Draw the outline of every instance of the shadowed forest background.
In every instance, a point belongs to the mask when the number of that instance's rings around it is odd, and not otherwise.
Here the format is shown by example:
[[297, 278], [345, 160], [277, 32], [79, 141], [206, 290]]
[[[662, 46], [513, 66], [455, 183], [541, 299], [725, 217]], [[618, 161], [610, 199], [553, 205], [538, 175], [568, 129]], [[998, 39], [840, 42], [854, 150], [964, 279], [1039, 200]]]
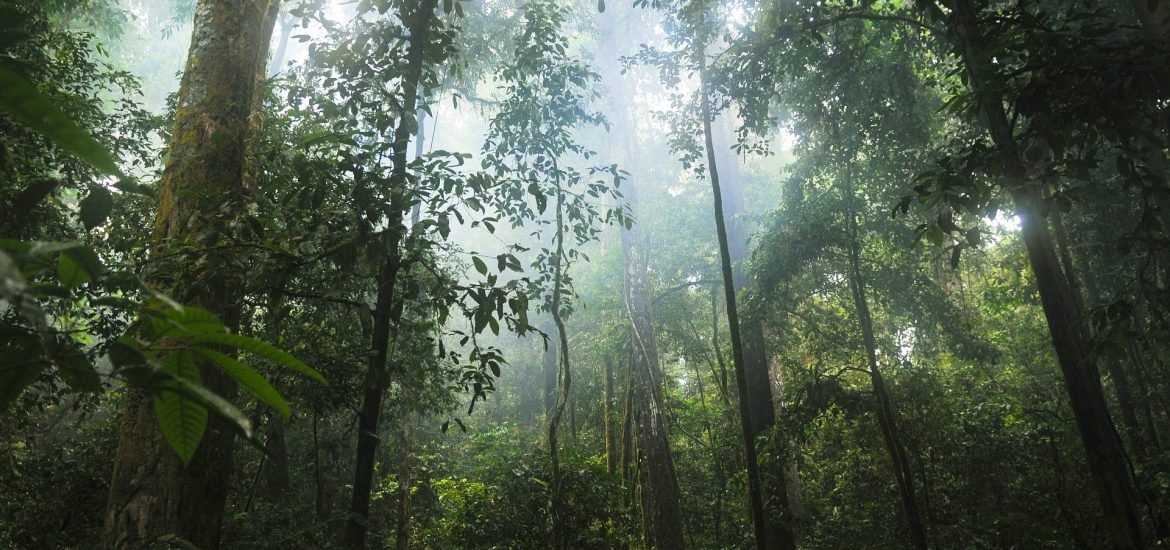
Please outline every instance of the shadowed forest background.
[[1154, 548], [1170, 539], [1170, 0], [164, 0], [0, 0], [0, 548], [420, 548], [759, 548]]

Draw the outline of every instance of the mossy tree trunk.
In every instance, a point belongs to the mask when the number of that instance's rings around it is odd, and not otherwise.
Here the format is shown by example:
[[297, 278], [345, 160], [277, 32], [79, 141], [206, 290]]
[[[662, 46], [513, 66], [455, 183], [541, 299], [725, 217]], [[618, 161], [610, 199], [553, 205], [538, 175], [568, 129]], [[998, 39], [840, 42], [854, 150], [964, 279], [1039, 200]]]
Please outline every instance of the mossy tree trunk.
[[[648, 290], [646, 284], [646, 252], [638, 227], [621, 230], [625, 286], [625, 301], [631, 324], [633, 385], [635, 402], [639, 412], [635, 432], [646, 468], [645, 525], [649, 528], [646, 536], [651, 548], [683, 548], [682, 516], [679, 492], [668, 436], [656, 339], [653, 329]], [[627, 189], [626, 196], [632, 206], [637, 203], [634, 189]]]
[[[153, 240], [151, 283], [182, 303], [201, 307], [219, 316], [230, 328], [238, 323], [243, 282], [233, 279], [243, 272], [231, 248], [233, 221], [242, 213], [248, 198], [244, 182], [249, 121], [259, 88], [256, 76], [262, 69], [271, 37], [277, 0], [201, 0], [196, 7], [192, 40], [180, 88], [176, 118], [163, 177]], [[213, 414], [199, 449], [186, 467], [164, 441], [154, 417], [153, 396], [144, 389], [126, 388], [102, 542], [104, 548], [146, 548], [165, 537], [177, 537], [204, 549], [217, 548], [232, 466], [233, 430]], [[220, 371], [203, 365], [200, 370], [204, 385], [216, 393], [231, 399], [236, 385]]]
[[[648, 548], [685, 548], [681, 498], [670, 444], [658, 351], [647, 279], [648, 252], [639, 224], [620, 230], [624, 279], [624, 299], [631, 326], [630, 380], [635, 418], [631, 420], [644, 478], [643, 497], [643, 524]], [[605, 80], [613, 83], [610, 100], [613, 124], [611, 131], [610, 154], [620, 167], [632, 171], [631, 181], [640, 181], [635, 159], [644, 157], [637, 144], [635, 117], [628, 101], [634, 94], [621, 74], [619, 12], [615, 10], [600, 17], [599, 67]], [[622, 188], [630, 212], [637, 212], [637, 183]], [[609, 382], [609, 369], [607, 363], [607, 389]]]

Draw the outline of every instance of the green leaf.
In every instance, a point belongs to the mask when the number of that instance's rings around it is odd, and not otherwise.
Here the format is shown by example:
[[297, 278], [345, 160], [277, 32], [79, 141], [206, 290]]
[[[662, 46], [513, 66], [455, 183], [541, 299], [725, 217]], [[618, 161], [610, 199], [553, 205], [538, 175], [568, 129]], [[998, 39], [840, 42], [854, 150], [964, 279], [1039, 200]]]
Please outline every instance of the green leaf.
[[11, 68], [0, 65], [0, 109], [8, 112], [17, 120], [40, 133], [57, 145], [106, 174], [125, 177], [118, 168], [114, 155], [56, 106], [52, 98]]
[[232, 357], [214, 350], [205, 348], [196, 348], [197, 352], [211, 361], [249, 390], [259, 399], [279, 412], [286, 421], [291, 417], [291, 411], [287, 403], [275, 388], [256, 370]]
[[942, 246], [945, 242], [945, 234], [938, 226], [932, 226], [925, 232], [925, 238], [936, 246]]
[[58, 180], [46, 179], [31, 184], [17, 194], [13, 201], [13, 211], [17, 216], [32, 209], [42, 200], [56, 189], [60, 183]]
[[67, 256], [91, 279], [95, 279], [101, 276], [104, 271], [104, 266], [99, 258], [92, 248], [84, 246], [64, 250], [62, 254]]
[[75, 288], [84, 284], [91, 280], [90, 276], [71, 258], [66, 253], [59, 256], [57, 269], [58, 279], [63, 286], [70, 288]]
[[472, 256], [472, 258], [475, 268], [480, 274], [485, 275], [487, 274], [488, 269], [485, 262], [481, 258], [477, 256]]
[[167, 308], [165, 312], [166, 318], [171, 321], [186, 334], [200, 335], [205, 333], [226, 332], [225, 326], [215, 315], [201, 308], [190, 306], [179, 309]]
[[328, 383], [320, 373], [295, 357], [264, 342], [240, 335], [224, 333], [207, 333], [196, 335], [196, 342], [219, 344], [232, 347], [268, 359], [302, 374], [311, 379], [323, 384]]
[[[208, 412], [205, 407], [182, 392], [162, 390], [155, 396], [154, 405], [156, 416], [165, 439], [185, 464], [189, 463], [203, 437], [207, 424]], [[173, 382], [186, 391], [194, 387], [201, 387], [197, 365], [189, 352], [179, 351], [168, 356], [163, 371], [173, 376]]]
[[107, 350], [107, 356], [116, 370], [120, 370], [147, 364], [147, 359], [140, 350], [141, 345], [127, 334], [123, 334], [115, 342], [111, 344]]
[[109, 190], [101, 186], [95, 186], [87, 197], [80, 202], [80, 219], [87, 230], [91, 230], [105, 223], [110, 215], [113, 205], [112, 195]]
[[58, 372], [62, 379], [73, 391], [81, 393], [93, 393], [100, 392], [102, 388], [100, 376], [97, 370], [84, 353], [77, 350], [69, 350], [56, 358], [56, 362], [59, 368]]

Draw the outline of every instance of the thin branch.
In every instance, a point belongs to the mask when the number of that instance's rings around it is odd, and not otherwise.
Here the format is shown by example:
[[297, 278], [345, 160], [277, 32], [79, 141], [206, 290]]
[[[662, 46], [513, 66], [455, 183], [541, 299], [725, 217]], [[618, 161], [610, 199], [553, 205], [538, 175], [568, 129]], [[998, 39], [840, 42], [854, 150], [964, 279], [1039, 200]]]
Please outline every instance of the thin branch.
[[286, 296], [305, 299], [358, 307], [364, 307], [368, 308], [370, 304], [342, 298], [331, 297], [318, 294], [304, 293], [283, 289], [278, 289], [279, 293]]
[[715, 286], [722, 285], [722, 281], [703, 279], [696, 281], [688, 282], [683, 284], [668, 288], [659, 293], [656, 297], [652, 299], [651, 303], [655, 304], [660, 300], [666, 297], [670, 294], [678, 291], [698, 286]]

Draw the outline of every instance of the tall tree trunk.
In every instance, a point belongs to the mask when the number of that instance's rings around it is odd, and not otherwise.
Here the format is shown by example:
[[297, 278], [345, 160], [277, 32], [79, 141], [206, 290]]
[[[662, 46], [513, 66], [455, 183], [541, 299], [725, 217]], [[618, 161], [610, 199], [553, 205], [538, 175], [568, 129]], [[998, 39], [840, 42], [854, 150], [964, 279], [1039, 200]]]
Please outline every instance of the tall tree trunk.
[[708, 173], [712, 188], [715, 218], [729, 329], [733, 354], [733, 362], [739, 398], [740, 420], [744, 445], [744, 454], [749, 486], [749, 503], [757, 549], [786, 549], [795, 548], [795, 542], [790, 530], [772, 530], [764, 506], [763, 490], [755, 445], [748, 383], [745, 366], [745, 356], [737, 306], [733, 267], [730, 255], [728, 234], [725, 221], [722, 195], [712, 136], [712, 114], [706, 86], [706, 61], [703, 49], [699, 47], [696, 52], [697, 61], [699, 65], [699, 94], [701, 103], [704, 139], [708, 166]]
[[914, 477], [909, 458], [897, 426], [895, 411], [879, 367], [873, 323], [866, 295], [865, 282], [860, 260], [861, 237], [858, 230], [854, 201], [856, 200], [850, 176], [847, 170], [845, 185], [850, 240], [849, 245], [849, 281], [860, 328], [862, 332], [866, 356], [872, 385], [877, 403], [877, 410], [880, 431], [892, 463], [896, 483], [909, 529], [912, 543], [916, 549], [924, 549], [928, 547], [925, 527], [918, 504], [913, 484]]
[[415, 127], [412, 117], [416, 114], [420, 83], [424, 67], [424, 55], [429, 45], [429, 32], [438, 0], [421, 0], [411, 13], [401, 14], [409, 32], [406, 71], [403, 77], [403, 102], [392, 146], [391, 199], [390, 210], [395, 217], [386, 232], [384, 257], [378, 276], [371, 351], [359, 421], [352, 500], [345, 535], [347, 547], [360, 550], [365, 547], [369, 516], [369, 502], [379, 437], [378, 430], [383, 400], [390, 381], [387, 365], [392, 321], [402, 313], [401, 301], [396, 307], [394, 293], [397, 276], [402, 264], [401, 242], [405, 234], [403, 220], [408, 208], [407, 190], [408, 180], [406, 166], [409, 143]]
[[[740, 215], [745, 213], [742, 179], [739, 163], [728, 142], [734, 139], [731, 116], [724, 114], [716, 118], [720, 131], [712, 137], [715, 147], [715, 162], [719, 168], [720, 184], [724, 196], [723, 215], [728, 228], [729, 252], [732, 262], [733, 282], [738, 295], [754, 284], [744, 265], [750, 257], [748, 232]], [[776, 421], [776, 402], [779, 394], [774, 395], [762, 322], [755, 316], [748, 314], [742, 318], [742, 332], [744, 352], [744, 366], [749, 392], [747, 396], [751, 418], [753, 440], [772, 431]], [[785, 548], [788, 540], [795, 540], [791, 523], [794, 516], [788, 494], [799, 491], [798, 480], [794, 475], [784, 473], [796, 471], [792, 458], [786, 455], [766, 465], [761, 473], [766, 505], [770, 505], [766, 517], [769, 538], [780, 541]]]
[[277, 48], [267, 66], [267, 72], [269, 76], [275, 76], [280, 72], [284, 64], [291, 33], [291, 32], [297, 20], [290, 15], [287, 14], [279, 18], [281, 32], [278, 41]]
[[1006, 183], [1021, 219], [1021, 231], [1069, 398], [1097, 494], [1102, 507], [1104, 525], [1113, 546], [1117, 548], [1144, 548], [1146, 544], [1125, 456], [1105, 401], [1097, 365], [1089, 349], [1086, 329], [1065, 275], [1061, 270], [1045, 218], [1041, 194], [1034, 183], [1029, 180], [1001, 98], [987, 89], [985, 78], [996, 70], [979, 28], [977, 12], [969, 0], [943, 0], [950, 10], [954, 26], [962, 46], [970, 84], [977, 99], [983, 121], [999, 154]]
[[289, 470], [289, 457], [285, 434], [285, 424], [280, 415], [273, 415], [270, 420], [271, 429], [264, 448], [270, 457], [261, 469], [261, 488], [259, 492], [261, 497], [271, 502], [276, 502], [288, 495], [291, 489]]
[[[558, 360], [560, 346], [558, 336], [546, 340], [542, 357], [542, 371], [544, 378], [543, 404], [546, 415], [551, 415], [555, 406], [558, 375], [559, 369]], [[544, 332], [555, 332], [557, 326], [553, 323], [545, 326]]]
[[[646, 534], [651, 548], [683, 548], [682, 515], [661, 392], [662, 388], [656, 339], [653, 329], [649, 297], [646, 285], [646, 252], [640, 236], [639, 226], [635, 225], [629, 229], [621, 228], [624, 271], [626, 308], [630, 318], [633, 350], [632, 363], [635, 397], [639, 413], [636, 431], [638, 446], [645, 459], [647, 484], [644, 510], [649, 530]], [[632, 209], [637, 205], [636, 189], [629, 186], [624, 194]]]
[[[264, 62], [274, 21], [269, 17], [277, 0], [201, 0], [196, 7], [193, 34], [186, 68], [180, 85], [178, 109], [162, 183], [152, 247], [157, 270], [154, 283], [182, 303], [199, 306], [219, 316], [230, 327], [238, 323], [241, 284], [231, 281], [231, 269], [215, 268], [193, 275], [190, 266], [175, 265], [161, 259], [209, 236], [230, 234], [230, 225], [221, 212], [242, 213], [246, 197], [244, 174], [250, 110], [257, 92], [255, 75]], [[217, 547], [230, 476], [234, 433], [227, 423], [214, 415], [209, 419], [206, 434], [190, 463], [185, 467], [163, 439], [155, 421], [152, 395], [143, 389], [129, 387], [123, 406], [102, 542], [104, 548], [146, 548], [161, 537], [172, 535], [209, 550]], [[208, 389], [230, 400], [235, 393], [235, 384], [221, 370], [200, 365], [202, 381]], [[224, 252], [208, 252], [210, 266], [232, 265], [232, 258]]]
[[[633, 460], [633, 377], [633, 363], [628, 359], [626, 364], [625, 389], [623, 393], [623, 401], [621, 452], [619, 467], [623, 481], [627, 486], [631, 486], [633, 482], [631, 474], [631, 464]], [[631, 493], [627, 492], [625, 505], [629, 506], [633, 500], [629, 498]]]
[[410, 412], [404, 412], [400, 421], [399, 444], [399, 461], [397, 473], [398, 492], [397, 497], [396, 550], [405, 550], [409, 549], [410, 531], [411, 501], [411, 463], [413, 448], [413, 427], [412, 418]]
[[[792, 524], [799, 524], [807, 520], [802, 501], [799, 473], [794, 447], [787, 455], [782, 464], [783, 470], [780, 474], [783, 480], [783, 488], [787, 501], [787, 509], [790, 514]], [[782, 367], [776, 357], [769, 355], [768, 360], [768, 367], [770, 375], [770, 382], [773, 387], [773, 395], [779, 396], [784, 385], [783, 372]], [[781, 401], [777, 398], [774, 402], [775, 415], [779, 418], [785, 412]], [[795, 442], [786, 441], [785, 445], [795, 447]]]
[[[645, 476], [642, 502], [644, 533], [649, 548], [675, 549], [685, 548], [682, 509], [669, 438], [656, 337], [654, 331], [650, 297], [646, 281], [648, 256], [639, 225], [628, 228], [622, 227], [620, 233], [624, 271], [624, 299], [631, 326], [631, 369], [636, 411], [635, 434]], [[602, 74], [614, 87], [610, 98], [611, 110], [614, 114], [610, 152], [613, 159], [621, 166], [633, 172], [631, 181], [637, 182], [640, 178], [633, 161], [641, 156], [636, 144], [636, 127], [627, 100], [632, 95], [627, 90], [618, 59], [621, 54], [618, 33], [618, 9], [600, 16], [599, 63]], [[625, 187], [624, 195], [631, 213], [637, 211], [637, 183]]]
[[617, 471], [618, 455], [616, 448], [612, 407], [613, 399], [613, 357], [607, 356], [604, 360], [603, 424], [605, 443], [605, 452], [607, 472], [612, 475]]
[[565, 499], [563, 478], [560, 467], [558, 436], [558, 428], [568, 401], [571, 385], [571, 368], [568, 350], [567, 333], [561, 308], [562, 291], [565, 278], [564, 263], [567, 258], [564, 248], [564, 200], [565, 194], [558, 184], [556, 192], [556, 246], [553, 277], [554, 285], [551, 300], [550, 310], [555, 324], [559, 346], [559, 356], [560, 371], [555, 404], [549, 420], [548, 435], [552, 469], [552, 496], [554, 545], [557, 550], [567, 550], [570, 546], [570, 534], [567, 523], [569, 519]]

